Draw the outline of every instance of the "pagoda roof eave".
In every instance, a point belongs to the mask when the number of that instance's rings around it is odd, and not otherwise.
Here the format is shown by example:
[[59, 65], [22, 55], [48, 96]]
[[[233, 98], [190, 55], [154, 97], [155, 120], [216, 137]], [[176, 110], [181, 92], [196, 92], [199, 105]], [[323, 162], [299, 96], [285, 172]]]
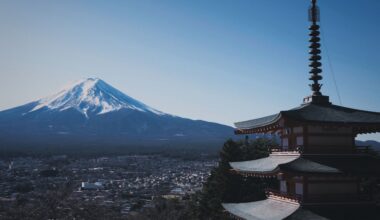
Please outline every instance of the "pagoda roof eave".
[[271, 115], [264, 117], [256, 119], [240, 122], [238, 122], [234, 123], [235, 127], [236, 127], [235, 132], [235, 134], [241, 134], [262, 133], [266, 133], [272, 131], [279, 130], [280, 126], [279, 122], [282, 117], [281, 113]]
[[280, 119], [283, 118], [287, 121], [291, 121], [299, 123], [322, 124], [332, 124], [340, 126], [350, 126], [354, 127], [357, 134], [365, 133], [380, 132], [380, 113], [354, 109], [330, 104], [328, 105], [324, 105], [308, 103], [309, 104], [304, 104], [296, 108], [285, 111], [279, 113], [256, 119], [235, 123], [236, 128], [235, 133], [238, 134], [263, 133], [276, 130], [280, 128]]
[[299, 158], [300, 156], [299, 154], [281, 155], [276, 155], [272, 154], [267, 157], [249, 161], [235, 162], [230, 162], [230, 165], [235, 172], [250, 176], [250, 175], [257, 176], [272, 176], [276, 173], [278, 168], [280, 164], [285, 164], [295, 160]]
[[244, 203], [223, 203], [222, 205], [225, 210], [233, 216], [238, 219], [256, 220], [265, 219], [284, 219], [292, 214], [300, 208], [300, 203], [271, 198], [269, 198], [264, 200], [252, 202]]
[[271, 171], [266, 172], [252, 171], [246, 171], [231, 169], [231, 172], [236, 173], [245, 177], [251, 177], [268, 178], [273, 178], [277, 176], [281, 169], [277, 168]]
[[[269, 157], [263, 158], [256, 160], [230, 163], [231, 166], [234, 172], [244, 176], [267, 177], [273, 177], [280, 173], [311, 175], [349, 175], [353, 174], [361, 176], [376, 175], [380, 175], [380, 159], [378, 159], [369, 155], [304, 155], [297, 157], [287, 157], [276, 161]], [[271, 162], [272, 164], [268, 166]]]
[[341, 174], [356, 175], [363, 176], [380, 175], [380, 159], [377, 158], [370, 155], [359, 155], [351, 154], [349, 155], [304, 155], [298, 159], [286, 164], [279, 165], [279, 169], [283, 172], [301, 173], [308, 174]]

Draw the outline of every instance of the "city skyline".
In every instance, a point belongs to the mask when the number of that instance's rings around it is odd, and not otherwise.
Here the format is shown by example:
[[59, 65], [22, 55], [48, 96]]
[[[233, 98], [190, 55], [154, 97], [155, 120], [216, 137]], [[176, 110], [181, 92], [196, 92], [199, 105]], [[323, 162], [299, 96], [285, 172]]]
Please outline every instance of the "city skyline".
[[[159, 110], [179, 116], [216, 122], [228, 125], [247, 118], [256, 118], [301, 104], [302, 98], [310, 94], [308, 75], [308, 31], [307, 8], [310, 1], [282, 2], [272, 1], [194, 1], [190, 2], [180, 1], [117, 1], [110, 3], [102, 1], [67, 1], [63, 2], [41, 1], [1, 1], [0, 6], [0, 45], [2, 49], [0, 53], [1, 78], [0, 87], [0, 110], [5, 110], [56, 93], [64, 85], [83, 78], [98, 77], [125, 93]], [[380, 3], [373, 0], [360, 1], [345, 1], [345, 5], [335, 2], [321, 1], [323, 84], [322, 93], [329, 96], [334, 104], [341, 105], [335, 88], [331, 69], [333, 69], [341, 97], [342, 105], [379, 112], [380, 77], [377, 73], [378, 46], [376, 37], [380, 31], [377, 22], [376, 12], [380, 9]], [[380, 140], [377, 134], [366, 136], [370, 139]]]

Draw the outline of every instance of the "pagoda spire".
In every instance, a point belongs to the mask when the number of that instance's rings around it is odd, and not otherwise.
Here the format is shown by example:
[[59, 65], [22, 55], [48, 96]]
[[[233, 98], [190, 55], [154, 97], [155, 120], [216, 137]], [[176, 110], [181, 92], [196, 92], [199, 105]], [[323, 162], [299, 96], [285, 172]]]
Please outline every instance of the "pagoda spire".
[[321, 48], [320, 39], [320, 30], [319, 32], [320, 27], [318, 23], [320, 19], [319, 9], [317, 5], [317, 0], [311, 0], [312, 5], [309, 10], [309, 21], [313, 23], [309, 27], [310, 32], [309, 37], [310, 35], [310, 47], [309, 45], [310, 50], [309, 52], [310, 56], [309, 60], [311, 61], [308, 67], [311, 67], [310, 74], [310, 79], [313, 83], [309, 85], [313, 93], [311, 94], [314, 96], [320, 96], [323, 94], [320, 92], [322, 85], [317, 81], [322, 80], [322, 76], [319, 74], [323, 72], [321, 68], [322, 65], [320, 61], [321, 59], [320, 52], [321, 54], [320, 46]]
[[309, 57], [310, 62], [309, 67], [311, 68], [309, 72], [310, 74], [309, 80], [313, 81], [309, 85], [312, 91], [311, 95], [304, 98], [303, 101], [306, 105], [307, 103], [324, 104], [331, 104], [329, 101], [329, 97], [322, 95], [321, 90], [322, 85], [318, 82], [324, 78], [320, 75], [322, 72], [321, 53], [320, 34], [320, 30], [319, 32], [320, 27], [318, 24], [320, 20], [320, 16], [319, 9], [317, 5], [317, 0], [311, 0], [311, 6], [309, 10], [309, 20], [311, 24], [309, 28], [310, 32], [309, 37], [310, 35], [310, 41], [309, 39], [310, 44], [309, 49], [310, 47], [309, 55], [310, 53], [310, 59]]

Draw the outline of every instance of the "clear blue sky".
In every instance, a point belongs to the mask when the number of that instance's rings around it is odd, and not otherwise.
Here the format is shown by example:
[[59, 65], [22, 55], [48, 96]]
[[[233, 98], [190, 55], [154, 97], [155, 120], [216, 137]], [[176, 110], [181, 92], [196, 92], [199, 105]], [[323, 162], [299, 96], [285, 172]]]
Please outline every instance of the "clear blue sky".
[[[263, 116], [300, 105], [302, 98], [310, 93], [308, 86], [308, 31], [307, 10], [310, 0], [231, 0], [227, 1], [217, 0], [176, 0], [84, 1], [78, 0], [66, 1], [39, 0], [29, 1], [1, 0], [0, 7], [0, 110], [16, 106], [56, 92], [65, 84], [87, 77], [98, 77], [131, 96], [162, 111], [194, 119], [202, 119], [230, 125], [234, 122]], [[380, 75], [379, 71], [380, 51], [379, 37], [380, 33], [380, 0], [337, 0], [333, 1], [319, 0], [324, 37], [323, 52], [324, 84], [323, 93], [329, 95], [335, 104], [339, 103], [327, 59], [326, 44], [344, 106], [380, 112]]]

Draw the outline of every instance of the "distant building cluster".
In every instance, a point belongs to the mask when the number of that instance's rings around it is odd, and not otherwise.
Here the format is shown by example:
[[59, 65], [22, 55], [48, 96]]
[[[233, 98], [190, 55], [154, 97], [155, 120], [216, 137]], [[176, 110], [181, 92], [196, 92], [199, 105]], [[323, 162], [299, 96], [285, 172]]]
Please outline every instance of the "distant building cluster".
[[[211, 169], [217, 165], [217, 160], [186, 161], [181, 159], [166, 158], [158, 155], [149, 156], [141, 155], [125, 156], [104, 157], [88, 159], [83, 158], [75, 159], [64, 156], [58, 156], [47, 158], [20, 157], [7, 160], [0, 160], [0, 170], [2, 174], [0, 181], [0, 205], [10, 206], [22, 198], [35, 199], [51, 191], [67, 192], [66, 202], [79, 205], [88, 203], [95, 204], [105, 207], [117, 207], [121, 214], [128, 214], [132, 208], [136, 208], [136, 204], [144, 204], [141, 206], [149, 206], [153, 198], [157, 197], [174, 198], [184, 198], [202, 188], [202, 184], [206, 181]], [[0, 212], [0, 217], [5, 214]]]

